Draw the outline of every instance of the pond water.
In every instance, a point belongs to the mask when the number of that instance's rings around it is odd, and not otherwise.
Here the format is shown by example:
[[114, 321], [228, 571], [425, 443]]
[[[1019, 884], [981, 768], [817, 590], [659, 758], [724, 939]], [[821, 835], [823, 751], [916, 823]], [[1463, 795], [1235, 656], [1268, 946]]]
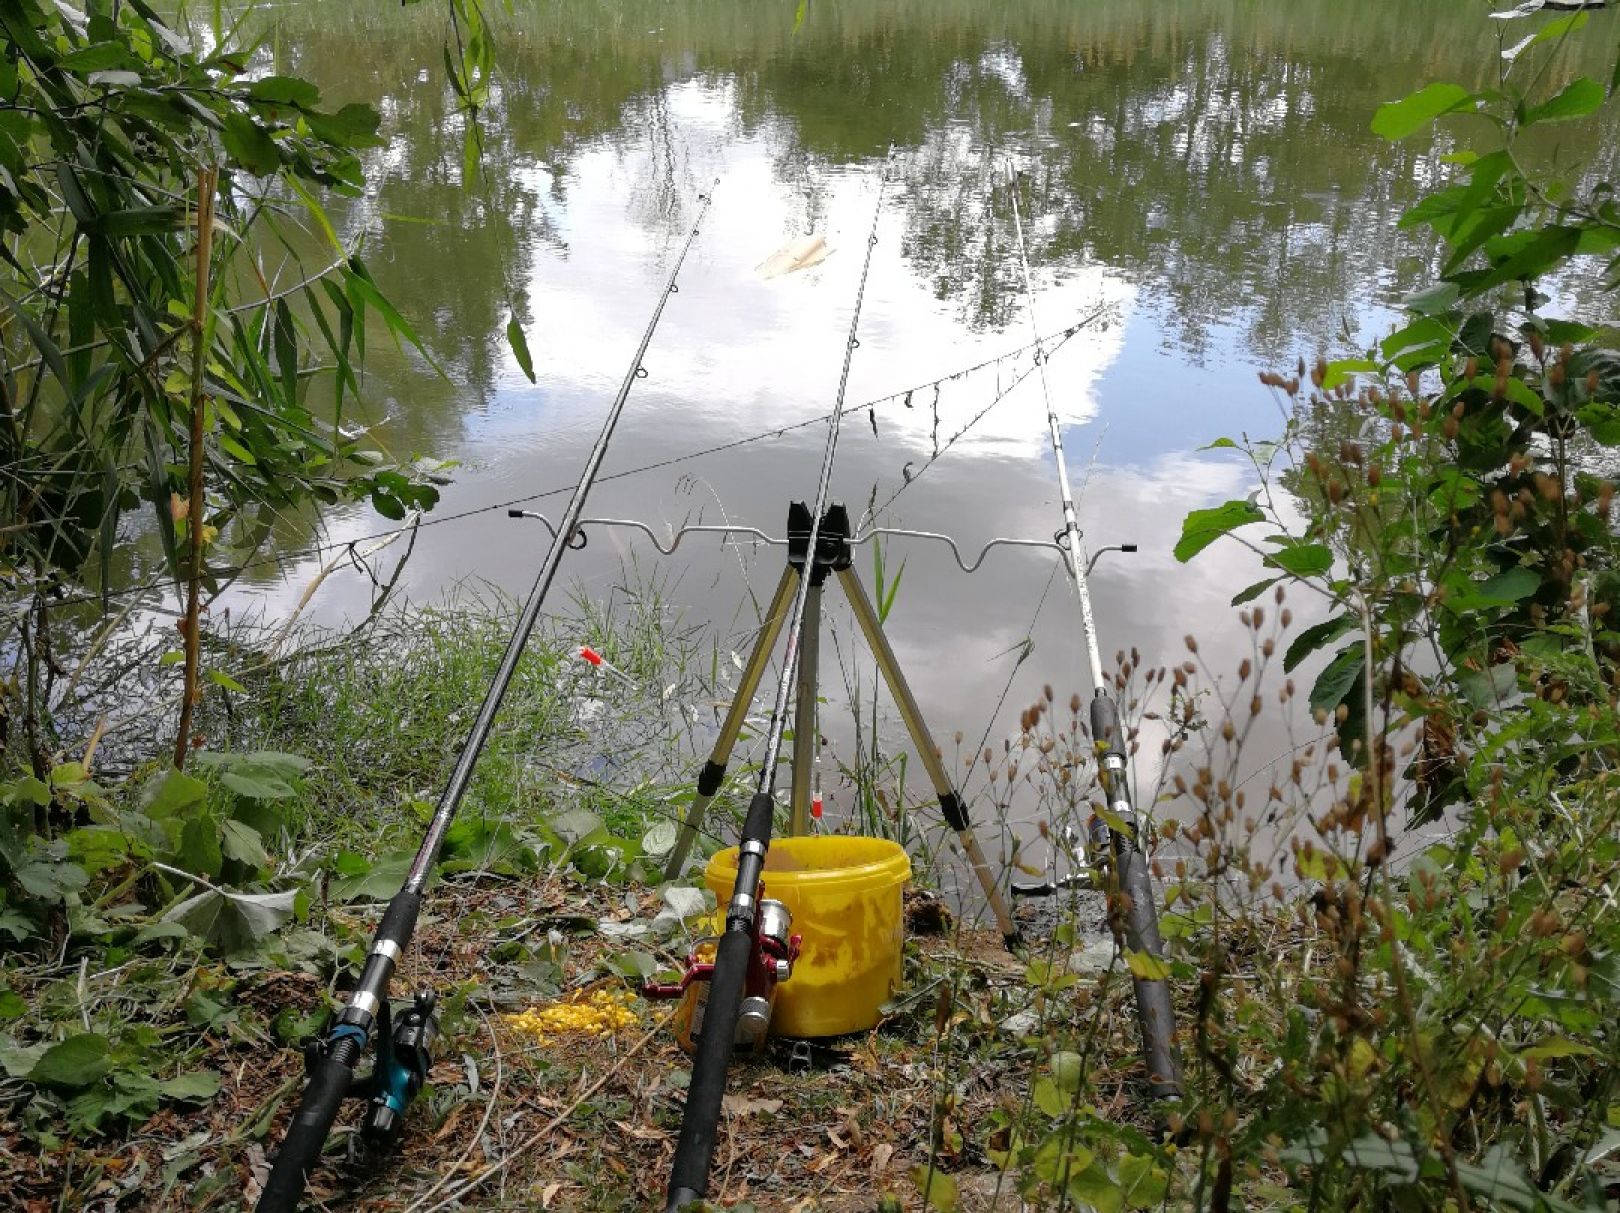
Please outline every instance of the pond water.
[[[714, 196], [586, 512], [670, 525], [731, 520], [781, 534], [788, 501], [812, 497], [825, 429], [809, 422], [831, 409], [880, 179], [884, 193], [832, 491], [859, 518], [952, 534], [970, 552], [997, 535], [1046, 539], [1062, 524], [1039, 377], [1030, 377], [1029, 322], [1003, 173], [1019, 168], [1042, 331], [1092, 320], [1050, 357], [1049, 377], [1089, 544], [1138, 544], [1098, 563], [1092, 584], [1104, 656], [1135, 646], [1149, 664], [1183, 659], [1185, 634], [1196, 631], [1212, 669], [1229, 672], [1249, 647], [1228, 600], [1259, 573], [1242, 548], [1219, 544], [1185, 567], [1170, 554], [1186, 512], [1250, 491], [1253, 472], [1207, 444], [1221, 435], [1273, 435], [1283, 419], [1256, 372], [1357, 347], [1389, 324], [1398, 299], [1432, 271], [1431, 250], [1396, 228], [1401, 211], [1447, 170], [1426, 136], [1391, 145], [1367, 129], [1374, 107], [1435, 78], [1475, 79], [1493, 64], [1502, 31], [1481, 5], [1412, 0], [1248, 2], [1244, 0], [849, 0], [525, 4], [501, 25], [482, 183], [464, 187], [461, 123], [443, 77], [441, 8], [330, 2], [277, 8], [272, 53], [337, 100], [379, 103], [388, 144], [369, 160], [369, 191], [344, 217], [385, 291], [418, 328], [446, 375], [373, 342], [369, 394], [388, 449], [459, 462], [403, 574], [403, 593], [430, 602], [470, 580], [524, 594], [545, 549], [545, 530], [490, 508], [516, 499], [560, 511], [705, 190]], [[890, 577], [904, 563], [888, 631], [938, 739], [1001, 742], [1044, 685], [1087, 692], [1076, 607], [1050, 550], [999, 549], [970, 577], [938, 546], [894, 539], [884, 552]], [[564, 566], [563, 580], [596, 597], [656, 576], [688, 620], [709, 623], [722, 650], [744, 653], [783, 563], [778, 549], [690, 541], [670, 560], [627, 531], [600, 530]], [[873, 676], [842, 603], [829, 596], [823, 729], [848, 756], [851, 688], [869, 696]], [[287, 611], [319, 567], [313, 557], [261, 575], [237, 592], [272, 613]], [[348, 570], [324, 583], [310, 611], [330, 623], [369, 609], [372, 582]], [[823, 235], [832, 253], [816, 267], [768, 279], [757, 267], [787, 240]], [[529, 336], [538, 382], [523, 376], [501, 336], [514, 306]], [[334, 545], [388, 528], [359, 508], [324, 520]], [[1598, 135], [1570, 127], [1562, 154], [1584, 152]], [[1158, 763], [1151, 728], [1137, 774], [1148, 785]], [[1267, 757], [1284, 747], [1282, 723], [1253, 743]], [[827, 780], [831, 813], [847, 809], [847, 790]], [[870, 548], [856, 565], [871, 584]]]

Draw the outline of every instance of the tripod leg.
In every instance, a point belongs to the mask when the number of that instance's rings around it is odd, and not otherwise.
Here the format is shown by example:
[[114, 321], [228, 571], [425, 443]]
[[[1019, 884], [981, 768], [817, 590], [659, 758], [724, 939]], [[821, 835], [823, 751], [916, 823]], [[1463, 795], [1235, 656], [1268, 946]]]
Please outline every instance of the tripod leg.
[[665, 879], [674, 879], [683, 870], [709, 805], [723, 782], [730, 756], [786, 618], [798, 573], [792, 566], [786, 566], [783, 572], [757, 638], [710, 756], [697, 781], [695, 793], [664, 871]]
[[889, 643], [874, 608], [858, 576], [850, 569], [841, 569], [838, 574], [850, 606], [894, 696], [913, 743], [935, 789], [944, 816], [956, 833], [1009, 949], [1019, 943], [1019, 934], [997, 881], [983, 853], [961, 801], [953, 787], [918, 706]]
[[801, 633], [797, 674], [797, 696], [795, 709], [789, 835], [802, 836], [809, 833], [811, 786], [817, 741], [818, 658], [822, 587], [813, 576], [806, 598], [804, 622]]

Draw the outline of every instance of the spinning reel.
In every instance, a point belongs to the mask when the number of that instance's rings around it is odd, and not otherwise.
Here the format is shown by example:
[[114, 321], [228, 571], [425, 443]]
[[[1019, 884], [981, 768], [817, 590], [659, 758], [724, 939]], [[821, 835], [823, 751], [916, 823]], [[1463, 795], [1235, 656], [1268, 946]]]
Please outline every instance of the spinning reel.
[[[404, 1112], [425, 1084], [440, 1031], [435, 1011], [437, 996], [431, 989], [416, 992], [411, 1006], [395, 1019], [390, 1004], [385, 1001], [379, 1008], [376, 1038], [379, 1053], [371, 1073], [354, 1079], [343, 1097], [368, 1101], [369, 1105], [361, 1126], [361, 1139], [368, 1148], [386, 1151], [393, 1148], [402, 1136]], [[306, 1070], [313, 1075], [325, 1055], [324, 1041], [340, 1039], [345, 1027], [341, 1023], [320, 1038], [307, 1043], [304, 1050]]]
[[[801, 936], [791, 933], [792, 917], [787, 905], [779, 901], [762, 898], [756, 910], [753, 933], [754, 945], [747, 968], [743, 1000], [733, 1043], [757, 1053], [765, 1049], [778, 983], [788, 979], [800, 952]], [[675, 1032], [684, 1051], [692, 1053], [701, 1032], [714, 963], [700, 958], [704, 951], [717, 944], [719, 936], [707, 936], [695, 941], [689, 951], [685, 971], [677, 983], [646, 982], [641, 994], [649, 999], [683, 999], [676, 1013]]]

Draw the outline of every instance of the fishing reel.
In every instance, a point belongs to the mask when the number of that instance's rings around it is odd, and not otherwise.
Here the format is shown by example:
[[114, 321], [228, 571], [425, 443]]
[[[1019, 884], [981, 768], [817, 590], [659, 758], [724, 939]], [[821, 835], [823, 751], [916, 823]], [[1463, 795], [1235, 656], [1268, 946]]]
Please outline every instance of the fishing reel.
[[[765, 1050], [778, 984], [789, 978], [800, 951], [801, 936], [791, 933], [792, 917], [788, 907], [778, 900], [761, 899], [756, 910], [753, 934], [754, 946], [750, 954], [743, 998], [733, 1045], [758, 1053]], [[674, 1020], [677, 1039], [684, 1051], [693, 1053], [702, 1027], [714, 962], [700, 958], [707, 949], [711, 957], [720, 937], [708, 936], [695, 941], [688, 953], [685, 971], [677, 983], [646, 982], [641, 991], [647, 999], [682, 999]]]
[[[1053, 874], [1049, 879], [1037, 882], [1011, 882], [1010, 892], [1017, 897], [1047, 897], [1067, 890], [1095, 888], [1111, 863], [1111, 835], [1108, 825], [1096, 814], [1088, 820], [1084, 839], [1073, 826], [1064, 826], [1060, 839], [1053, 841]], [[1070, 862], [1070, 870], [1060, 876], [1056, 869], [1059, 855], [1066, 855]]]
[[[431, 989], [416, 992], [410, 1007], [395, 1017], [387, 1000], [379, 1008], [376, 1033], [377, 1059], [370, 1073], [353, 1081], [345, 1097], [369, 1101], [360, 1129], [361, 1139], [368, 1148], [384, 1151], [392, 1150], [403, 1133], [405, 1110], [425, 1084], [441, 1029], [435, 1013], [437, 996]], [[312, 1075], [324, 1052], [324, 1041], [312, 1041], [304, 1049], [306, 1068]]]

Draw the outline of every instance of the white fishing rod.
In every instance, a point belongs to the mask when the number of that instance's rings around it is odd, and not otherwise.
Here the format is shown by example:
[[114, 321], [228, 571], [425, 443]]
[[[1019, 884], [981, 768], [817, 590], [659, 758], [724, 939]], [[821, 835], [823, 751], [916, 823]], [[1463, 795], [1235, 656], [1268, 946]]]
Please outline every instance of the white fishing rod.
[[[1110, 820], [1092, 819], [1090, 836], [1111, 851], [1110, 917], [1124, 950], [1161, 960], [1163, 948], [1152, 881], [1138, 836], [1139, 824], [1132, 800], [1125, 742], [1117, 708], [1105, 680], [1088, 581], [1089, 563], [1070, 485], [1060, 423], [1052, 398], [1046, 370], [1046, 356], [1036, 315], [1036, 293], [1030, 269], [1018, 198], [1019, 174], [1009, 161], [1008, 174], [1019, 259], [1025, 284], [1026, 309], [1033, 337], [1052, 450], [1055, 457], [1064, 521], [1065, 557], [1077, 595], [1093, 690], [1089, 716], [1102, 785], [1109, 802]], [[1180, 1098], [1180, 1074], [1174, 1048], [1174, 1016], [1166, 981], [1134, 976], [1133, 980], [1149, 1088], [1154, 1098]]]

